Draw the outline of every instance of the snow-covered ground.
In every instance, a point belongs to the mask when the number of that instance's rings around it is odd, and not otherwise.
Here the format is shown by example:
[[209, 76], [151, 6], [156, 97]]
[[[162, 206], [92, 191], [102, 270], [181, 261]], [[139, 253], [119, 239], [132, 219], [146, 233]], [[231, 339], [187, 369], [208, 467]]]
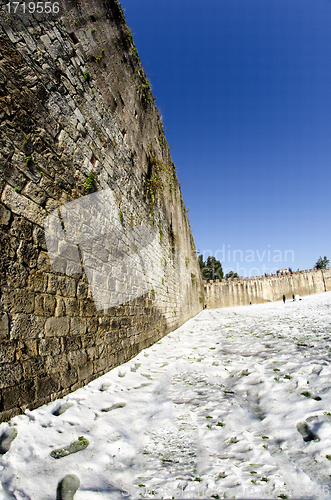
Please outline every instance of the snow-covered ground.
[[[130, 361], [64, 398], [1, 424], [0, 433], [18, 432], [8, 452], [0, 456], [0, 499], [54, 500], [58, 483], [64, 476], [72, 474], [78, 477], [80, 484], [74, 500], [165, 498], [331, 498], [331, 395], [330, 384], [331, 292], [303, 298], [299, 302], [274, 303], [233, 308], [206, 310]], [[62, 450], [76, 441], [77, 452], [58, 458]]]

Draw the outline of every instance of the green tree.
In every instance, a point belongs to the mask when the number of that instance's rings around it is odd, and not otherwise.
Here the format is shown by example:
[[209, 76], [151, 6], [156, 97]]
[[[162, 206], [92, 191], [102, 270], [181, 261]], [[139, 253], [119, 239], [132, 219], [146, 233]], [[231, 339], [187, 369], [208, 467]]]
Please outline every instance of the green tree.
[[324, 258], [320, 257], [319, 258], [316, 263], [315, 266], [315, 268], [320, 269], [327, 269], [327, 268], [329, 265], [329, 261], [325, 255]]
[[[201, 273], [202, 279], [206, 280], [223, 279], [223, 271], [222, 267], [221, 262], [214, 257], [210, 255], [207, 259], [206, 263], [203, 262], [203, 260], [202, 256], [199, 256], [199, 262], [201, 270]], [[203, 267], [202, 266], [201, 268], [202, 264], [204, 264]]]
[[225, 275], [225, 278], [228, 279], [239, 278], [239, 275], [235, 272], [231, 270], [230, 272]]
[[204, 261], [203, 260], [203, 255], [199, 255], [198, 260], [200, 266], [200, 270], [202, 270], [205, 266], [206, 265]]

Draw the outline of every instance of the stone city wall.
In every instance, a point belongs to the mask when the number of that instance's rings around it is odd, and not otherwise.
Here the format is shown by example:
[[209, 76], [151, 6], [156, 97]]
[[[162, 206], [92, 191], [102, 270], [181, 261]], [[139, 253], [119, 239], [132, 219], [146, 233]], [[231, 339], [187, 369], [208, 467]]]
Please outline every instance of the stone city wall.
[[0, 1], [0, 257], [1, 298], [0, 323], [0, 421], [64, 395], [129, 359], [199, 312], [203, 304], [203, 291], [195, 248], [179, 186], [160, 118], [150, 88], [120, 6], [116, 0], [62, 1], [59, 15], [7, 13], [4, 0]]
[[227, 280], [204, 281], [205, 299], [205, 305], [209, 308], [231, 307], [236, 306], [278, 301], [282, 300], [283, 294], [288, 299], [292, 299], [292, 295], [298, 294], [302, 296], [325, 292], [331, 290], [331, 269], [326, 270], [308, 270], [271, 276], [251, 278]]

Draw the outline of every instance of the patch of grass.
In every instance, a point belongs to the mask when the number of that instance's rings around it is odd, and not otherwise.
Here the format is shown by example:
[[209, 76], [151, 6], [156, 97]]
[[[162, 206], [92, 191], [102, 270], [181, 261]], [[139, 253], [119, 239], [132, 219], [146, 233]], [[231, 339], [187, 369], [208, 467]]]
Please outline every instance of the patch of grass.
[[91, 31], [92, 35], [93, 34], [97, 31], [95, 28], [92, 28]]
[[20, 193], [20, 189], [17, 187], [15, 187], [14, 190], [15, 192]]
[[262, 439], [269, 439], [269, 437], [267, 436], [262, 436]]
[[26, 156], [25, 158], [25, 162], [28, 167], [30, 163], [31, 164], [33, 161], [31, 156]]
[[91, 77], [89, 71], [85, 71], [83, 75], [85, 81], [90, 81], [91, 79]]
[[151, 292], [151, 293], [154, 298], [155, 292], [155, 291], [152, 287]]
[[119, 213], [119, 219], [122, 224], [123, 221], [123, 214], [121, 210]]
[[254, 471], [250, 471], [250, 474], [254, 475], [258, 473], [257, 472], [253, 470]]
[[84, 190], [88, 192], [92, 190], [93, 188], [94, 175], [91, 171], [86, 178], [84, 186]]

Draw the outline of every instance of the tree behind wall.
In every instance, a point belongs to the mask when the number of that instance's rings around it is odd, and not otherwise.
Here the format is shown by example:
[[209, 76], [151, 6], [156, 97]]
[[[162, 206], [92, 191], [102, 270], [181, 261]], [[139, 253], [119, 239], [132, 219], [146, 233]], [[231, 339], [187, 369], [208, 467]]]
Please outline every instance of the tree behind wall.
[[329, 261], [325, 255], [324, 258], [320, 257], [319, 258], [316, 263], [315, 266], [315, 268], [320, 269], [327, 269], [327, 268], [329, 265]]
[[201, 254], [198, 259], [201, 271], [201, 275], [203, 280], [207, 280], [222, 279], [224, 275], [222, 267], [221, 262], [215, 258], [216, 257], [210, 256], [208, 257], [206, 262], [203, 261], [203, 257]]

